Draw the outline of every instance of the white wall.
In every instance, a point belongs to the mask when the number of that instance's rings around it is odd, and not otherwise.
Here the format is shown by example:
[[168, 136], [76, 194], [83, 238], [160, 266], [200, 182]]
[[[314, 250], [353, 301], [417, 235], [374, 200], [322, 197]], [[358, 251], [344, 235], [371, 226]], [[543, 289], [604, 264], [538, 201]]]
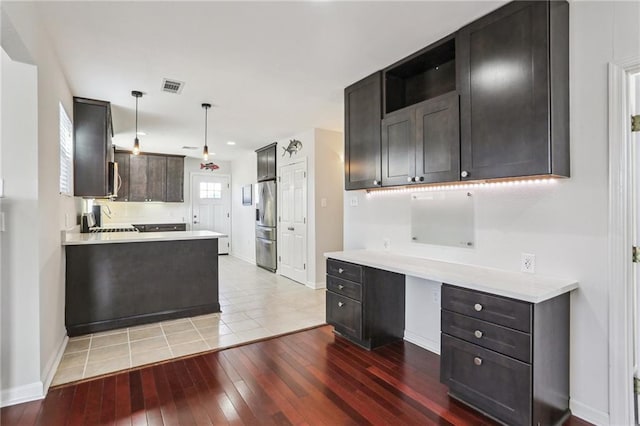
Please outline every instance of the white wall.
[[[345, 223], [345, 249], [363, 248], [382, 249], [382, 238], [390, 238], [392, 251], [454, 262], [461, 262], [518, 271], [521, 252], [536, 254], [536, 274], [573, 278], [580, 281], [580, 288], [571, 295], [571, 408], [576, 415], [599, 424], [608, 423], [608, 381], [607, 216], [608, 212], [607, 80], [607, 62], [640, 55], [640, 36], [637, 23], [640, 16], [640, 2], [591, 2], [575, 1], [570, 4], [571, 160], [571, 178], [549, 186], [495, 188], [475, 190], [476, 248], [466, 249], [415, 244], [410, 242], [410, 206], [408, 193], [370, 197], [359, 191], [346, 192], [344, 205]], [[357, 197], [360, 205], [351, 208], [350, 199]]]
[[0, 369], [2, 392], [0, 399], [2, 405], [17, 400], [34, 393], [42, 392], [42, 385], [40, 376], [39, 269], [32, 266], [38, 264], [38, 230], [34, 225], [38, 218], [38, 163], [32, 159], [36, 158], [38, 146], [37, 131], [37, 71], [35, 66], [13, 62], [2, 49], [2, 79], [1, 84], [2, 106], [2, 148], [1, 167], [5, 184], [5, 197], [2, 201], [6, 230], [2, 236], [2, 257], [1, 262], [2, 286]]
[[[30, 278], [38, 281], [3, 282], [6, 288], [13, 289], [36, 286], [36, 293], [22, 299], [22, 303], [34, 304], [39, 313], [25, 322], [21, 321], [22, 313], [12, 312], [10, 321], [16, 325], [19, 335], [28, 335], [33, 331], [29, 325], [32, 321], [39, 321], [39, 330], [36, 334], [39, 344], [35, 355], [30, 351], [15, 353], [14, 359], [3, 359], [3, 363], [23, 362], [38, 370], [40, 385], [40, 393], [35, 392], [34, 383], [11, 383], [11, 387], [3, 386], [3, 392], [14, 395], [16, 389], [23, 389], [20, 398], [33, 398], [42, 396], [42, 390], [48, 387], [59, 361], [65, 341], [64, 314], [64, 266], [60, 230], [66, 227], [65, 217], [75, 217], [76, 205], [74, 198], [62, 196], [58, 193], [59, 170], [59, 103], [63, 104], [67, 112], [72, 112], [72, 99], [68, 85], [47, 36], [43, 32], [33, 3], [6, 3], [2, 5], [3, 46], [15, 57], [32, 60], [37, 68], [37, 127], [32, 124], [19, 130], [27, 133], [37, 128], [37, 148], [28, 158], [30, 166], [22, 170], [21, 178], [31, 182], [34, 178], [37, 183], [37, 192], [30, 210], [37, 212], [31, 226], [37, 233], [36, 242], [30, 246], [28, 268], [35, 270], [37, 275]], [[11, 27], [11, 37], [5, 37], [7, 27]], [[34, 174], [28, 172], [31, 166], [38, 168]]]
[[[255, 187], [257, 180], [257, 157], [254, 151], [249, 151], [240, 155], [232, 162], [231, 166], [233, 173], [231, 196], [231, 210], [232, 222], [231, 224], [233, 239], [231, 250], [231, 255], [255, 264]], [[252, 184], [253, 194], [252, 201], [252, 205], [246, 207], [242, 203], [242, 187], [248, 184]]]

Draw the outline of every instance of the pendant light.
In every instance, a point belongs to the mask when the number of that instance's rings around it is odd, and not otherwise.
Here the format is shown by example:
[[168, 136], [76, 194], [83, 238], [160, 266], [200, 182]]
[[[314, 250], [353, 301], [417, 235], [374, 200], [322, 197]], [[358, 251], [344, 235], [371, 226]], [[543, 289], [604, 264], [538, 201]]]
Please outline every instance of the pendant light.
[[143, 93], [140, 91], [132, 91], [130, 94], [136, 98], [135, 123], [135, 135], [134, 144], [132, 152], [134, 155], [138, 155], [140, 152], [140, 148], [138, 136], [138, 98], [142, 97]]
[[203, 155], [203, 159], [204, 161], [208, 161], [209, 155], [208, 151], [207, 138], [207, 133], [208, 129], [207, 125], [208, 113], [208, 109], [211, 108], [211, 104], [207, 103], [202, 103], [204, 104], [200, 104], [205, 111], [205, 125], [204, 142]]

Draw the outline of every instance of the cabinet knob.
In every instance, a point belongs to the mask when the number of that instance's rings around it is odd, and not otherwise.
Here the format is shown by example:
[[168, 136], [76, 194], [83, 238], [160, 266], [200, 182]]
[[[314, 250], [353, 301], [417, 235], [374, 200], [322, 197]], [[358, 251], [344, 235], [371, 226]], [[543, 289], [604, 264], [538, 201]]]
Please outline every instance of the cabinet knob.
[[424, 177], [422, 176], [416, 176], [414, 179], [415, 182], [420, 182], [424, 181]]
[[474, 335], [475, 337], [479, 339], [482, 338], [483, 334], [483, 332], [479, 330], [475, 330]]
[[407, 182], [409, 183], [413, 182], [413, 179], [415, 178], [411, 177], [407, 177]]
[[377, 186], [381, 185], [381, 182], [378, 180], [374, 180], [373, 183], [373, 185]]
[[340, 268], [338, 269], [338, 273], [342, 274], [344, 271], [344, 269]]
[[477, 303], [474, 305], [474, 309], [479, 312], [480, 311], [484, 308], [483, 307], [481, 304]]
[[461, 177], [465, 178], [469, 176], [469, 172], [467, 171], [462, 171], [461, 173]]
[[339, 291], [340, 290], [344, 289], [344, 285], [339, 284], [338, 287]]
[[474, 360], [473, 359], [475, 365], [478, 366], [482, 365], [482, 359], [478, 357], [475, 357]]
[[338, 302], [338, 307], [343, 307], [344, 305], [344, 303], [342, 302]]

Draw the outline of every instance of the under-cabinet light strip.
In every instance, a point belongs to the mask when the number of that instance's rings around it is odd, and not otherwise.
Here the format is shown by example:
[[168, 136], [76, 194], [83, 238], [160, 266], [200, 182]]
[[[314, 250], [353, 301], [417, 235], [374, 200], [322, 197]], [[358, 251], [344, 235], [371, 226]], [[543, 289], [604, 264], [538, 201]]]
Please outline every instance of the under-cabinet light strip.
[[547, 178], [543, 179], [534, 179], [514, 180], [490, 182], [482, 182], [440, 185], [418, 186], [410, 186], [398, 188], [381, 189], [367, 190], [367, 196], [389, 194], [440, 191], [465, 190], [487, 188], [512, 187], [525, 186], [548, 185], [555, 184], [558, 180], [554, 178]]

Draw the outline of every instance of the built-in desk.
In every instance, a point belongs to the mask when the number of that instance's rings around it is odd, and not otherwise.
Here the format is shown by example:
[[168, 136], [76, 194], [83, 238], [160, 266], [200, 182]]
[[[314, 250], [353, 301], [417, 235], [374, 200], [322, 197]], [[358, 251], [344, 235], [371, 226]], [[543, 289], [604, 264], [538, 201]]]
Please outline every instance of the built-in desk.
[[[335, 326], [336, 331], [357, 344], [370, 348], [400, 337], [441, 354], [441, 382], [448, 386], [450, 395], [504, 424], [517, 425], [544, 425], [561, 423], [569, 414], [569, 332], [570, 292], [578, 287], [577, 281], [407, 256], [384, 251], [355, 250], [327, 253], [327, 322]], [[382, 328], [374, 321], [383, 315], [396, 320], [394, 328]], [[391, 275], [383, 280], [366, 278], [379, 276], [379, 271]], [[394, 290], [406, 300], [401, 302], [394, 298]], [[397, 329], [404, 328], [404, 334]]]

